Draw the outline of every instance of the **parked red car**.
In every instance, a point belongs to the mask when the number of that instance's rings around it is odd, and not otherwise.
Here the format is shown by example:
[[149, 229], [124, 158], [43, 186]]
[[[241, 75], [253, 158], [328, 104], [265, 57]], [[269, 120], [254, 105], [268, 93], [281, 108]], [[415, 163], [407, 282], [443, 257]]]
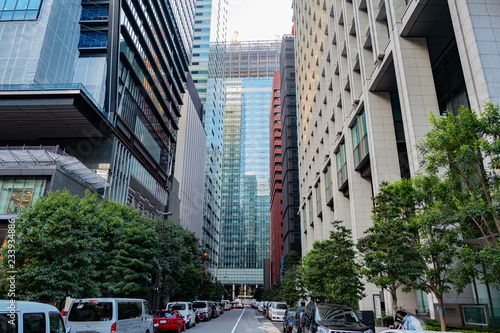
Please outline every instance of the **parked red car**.
[[156, 313], [153, 318], [154, 327], [156, 331], [169, 331], [180, 332], [185, 330], [185, 320], [179, 312], [174, 310], [172, 311], [161, 310]]

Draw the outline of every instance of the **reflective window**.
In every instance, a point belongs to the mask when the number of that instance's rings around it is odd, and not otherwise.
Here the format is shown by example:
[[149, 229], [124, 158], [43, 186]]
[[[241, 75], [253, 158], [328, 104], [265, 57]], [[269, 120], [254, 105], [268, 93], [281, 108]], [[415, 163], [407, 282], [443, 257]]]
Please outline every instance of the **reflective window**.
[[345, 144], [341, 143], [338, 150], [336, 152], [337, 176], [338, 186], [339, 188], [347, 181], [348, 177], [347, 173], [347, 169], [345, 149]]
[[44, 333], [46, 330], [45, 317], [44, 313], [30, 313], [28, 314], [23, 314], [23, 333]]
[[43, 195], [46, 182], [46, 178], [26, 178], [4, 177], [0, 177], [0, 214], [17, 214], [21, 209], [29, 206], [33, 202]]
[[356, 168], [368, 153], [369, 152], [367, 136], [366, 121], [364, 110], [356, 116], [356, 119], [351, 129], [353, 142], [354, 154], [354, 162]]
[[85, 21], [108, 20], [109, 14], [109, 7], [105, 6], [98, 6], [92, 5], [94, 6], [82, 6], [81, 21]]
[[61, 315], [57, 312], [51, 312], [49, 313], [50, 333], [65, 333], [65, 329], [63, 321]]
[[107, 32], [82, 32], [80, 36], [79, 45], [77, 47], [82, 48], [107, 47], [107, 39], [108, 35]]
[[0, 21], [26, 20], [36, 20], [38, 15], [42, 0], [0, 0]]

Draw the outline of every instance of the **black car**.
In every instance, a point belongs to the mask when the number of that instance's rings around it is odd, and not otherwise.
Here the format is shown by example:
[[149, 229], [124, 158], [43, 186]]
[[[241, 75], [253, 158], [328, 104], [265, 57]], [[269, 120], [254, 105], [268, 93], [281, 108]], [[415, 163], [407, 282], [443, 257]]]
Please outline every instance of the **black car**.
[[311, 302], [306, 307], [301, 325], [303, 333], [329, 333], [341, 331], [347, 331], [351, 333], [374, 333], [371, 328], [360, 321], [353, 310], [348, 306], [336, 304], [326, 304]]

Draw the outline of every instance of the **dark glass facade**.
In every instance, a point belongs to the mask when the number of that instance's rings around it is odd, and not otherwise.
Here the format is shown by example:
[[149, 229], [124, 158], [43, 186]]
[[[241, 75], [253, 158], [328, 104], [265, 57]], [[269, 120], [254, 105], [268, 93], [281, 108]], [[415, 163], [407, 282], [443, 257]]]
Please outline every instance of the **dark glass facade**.
[[282, 42], [282, 46], [280, 62], [280, 71], [281, 75], [280, 84], [282, 119], [282, 134], [281, 147], [282, 151], [283, 203], [283, 255], [288, 254], [292, 250], [301, 255], [300, 218], [298, 214], [300, 201], [299, 185], [297, 121], [296, 102], [295, 72], [294, 39], [293, 35], [284, 35]]
[[224, 126], [222, 168], [222, 194], [220, 252], [218, 280], [225, 284], [263, 285], [263, 261], [269, 258], [269, 211], [270, 207], [269, 170], [269, 103], [272, 92], [272, 74], [279, 69], [280, 42], [249, 42], [227, 44], [226, 61], [226, 98], [224, 114]]

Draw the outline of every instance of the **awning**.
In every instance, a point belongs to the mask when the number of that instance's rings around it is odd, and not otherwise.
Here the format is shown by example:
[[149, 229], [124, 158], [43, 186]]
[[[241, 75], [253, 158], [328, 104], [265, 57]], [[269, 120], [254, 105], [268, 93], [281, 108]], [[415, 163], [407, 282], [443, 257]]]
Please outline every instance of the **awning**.
[[42, 167], [51, 165], [55, 165], [82, 181], [87, 183], [96, 189], [100, 189], [110, 186], [105, 180], [88, 168], [76, 158], [67, 154], [58, 147], [40, 147], [37, 149], [34, 147], [0, 147], [0, 168], [31, 168]]

